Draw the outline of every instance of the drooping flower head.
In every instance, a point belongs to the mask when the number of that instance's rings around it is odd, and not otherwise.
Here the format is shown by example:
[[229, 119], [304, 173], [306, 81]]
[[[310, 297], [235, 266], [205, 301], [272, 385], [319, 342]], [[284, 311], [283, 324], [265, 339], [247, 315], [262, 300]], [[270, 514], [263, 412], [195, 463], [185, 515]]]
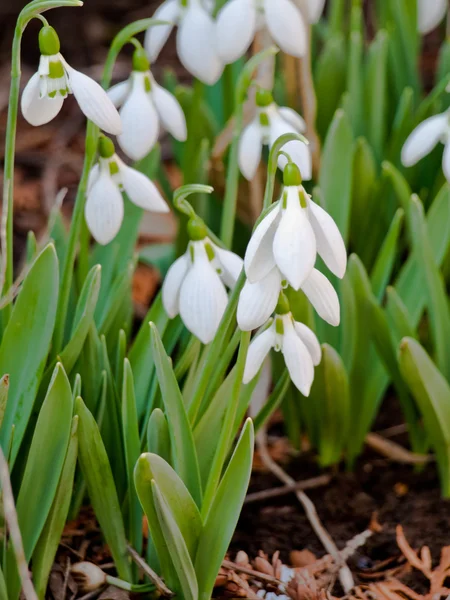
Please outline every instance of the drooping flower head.
[[175, 97], [156, 82], [150, 71], [150, 64], [143, 48], [136, 48], [133, 57], [133, 69], [129, 79], [114, 86], [108, 91], [108, 95], [116, 107], [121, 107], [120, 112], [123, 127], [123, 131], [118, 137], [118, 142], [125, 154], [134, 160], [140, 160], [148, 154], [156, 143], [160, 130], [160, 124], [172, 134], [178, 141], [186, 141], [187, 131], [185, 117], [182, 109]]
[[314, 367], [320, 363], [321, 357], [321, 350], [320, 345], [313, 331], [302, 323], [295, 321], [290, 310], [289, 304], [285, 295], [281, 292], [273, 321], [268, 323], [265, 330], [254, 338], [250, 345], [247, 356], [243, 379], [244, 384], [250, 382], [258, 373], [266, 357], [271, 349], [282, 352], [291, 380], [303, 395], [308, 396], [314, 379]]
[[223, 64], [219, 57], [216, 49], [215, 30], [215, 24], [210, 14], [200, 0], [165, 0], [153, 15], [155, 19], [171, 22], [171, 24], [148, 28], [145, 39], [145, 47], [151, 62], [155, 61], [168, 38], [175, 24], [178, 24], [177, 41], [177, 53], [182, 64], [190, 73], [205, 83], [212, 85], [220, 78], [223, 68]]
[[199, 218], [191, 218], [188, 224], [188, 232], [190, 239], [186, 253], [176, 260], [170, 268], [165, 279], [162, 290], [162, 299], [164, 307], [169, 317], [173, 318], [179, 314], [187, 329], [196, 336], [205, 344], [211, 342], [216, 333], [228, 302], [226, 287], [233, 288], [242, 269], [243, 261], [239, 256], [214, 244], [208, 237], [205, 224]]
[[[303, 133], [306, 128], [305, 123], [301, 116], [292, 109], [287, 107], [279, 107], [274, 103], [271, 91], [259, 89], [256, 95], [256, 116], [244, 130], [240, 139], [238, 160], [241, 172], [248, 180], [252, 180], [255, 175], [261, 159], [263, 146], [267, 145], [270, 149], [275, 141], [281, 136], [288, 133]], [[291, 156], [292, 160], [298, 167], [304, 180], [310, 180], [312, 176], [312, 167], [310, 150], [306, 144], [298, 140], [293, 140], [284, 145], [284, 150]], [[285, 155], [280, 155], [278, 163], [282, 170], [287, 163]]]
[[413, 166], [432, 151], [440, 141], [444, 146], [444, 151], [442, 165], [445, 177], [450, 183], [450, 111], [433, 116], [425, 120], [416, 127], [407, 139], [402, 149], [401, 156], [402, 164], [407, 167]]
[[120, 117], [115, 107], [101, 86], [89, 77], [71, 67], [65, 60], [60, 52], [60, 41], [55, 29], [47, 25], [41, 28], [39, 35], [40, 60], [38, 71], [33, 75], [23, 91], [21, 102], [21, 107], [24, 118], [32, 125], [37, 126], [50, 122], [60, 112], [65, 98], [70, 94], [74, 95], [83, 113], [101, 129], [108, 133], [116, 135], [121, 133], [122, 129]]
[[99, 161], [92, 169], [89, 180], [87, 198], [85, 208], [85, 216], [88, 227], [95, 240], [100, 244], [104, 245], [112, 241], [120, 230], [124, 214], [124, 207], [122, 194], [126, 193], [129, 199], [139, 207], [152, 212], [164, 213], [169, 212], [169, 207], [152, 181], [142, 173], [126, 165], [116, 154], [113, 142], [105, 136], [101, 136], [99, 143]]

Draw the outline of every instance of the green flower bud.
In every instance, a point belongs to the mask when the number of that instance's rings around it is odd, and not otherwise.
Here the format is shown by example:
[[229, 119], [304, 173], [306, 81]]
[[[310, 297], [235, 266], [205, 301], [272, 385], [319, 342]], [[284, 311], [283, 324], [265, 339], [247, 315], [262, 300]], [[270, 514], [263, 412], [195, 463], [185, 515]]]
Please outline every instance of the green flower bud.
[[200, 241], [207, 237], [207, 229], [205, 224], [203, 220], [197, 217], [192, 217], [188, 222], [187, 229], [189, 237], [192, 241]]
[[60, 53], [60, 41], [58, 36], [54, 28], [50, 26], [45, 26], [40, 29], [39, 35], [39, 47], [41, 55], [54, 55]]
[[261, 88], [257, 90], [256, 97], [256, 105], [259, 107], [264, 107], [268, 106], [273, 103], [273, 98], [272, 93], [268, 90], [266, 90]]
[[283, 177], [283, 181], [285, 186], [299, 186], [302, 184], [302, 180], [300, 171], [297, 165], [293, 163], [289, 163], [284, 167]]
[[276, 314], [280, 315], [284, 315], [289, 313], [290, 311], [290, 307], [289, 302], [286, 296], [282, 291], [279, 296], [278, 302], [275, 310]]
[[101, 158], [107, 159], [112, 157], [115, 153], [115, 148], [114, 144], [111, 139], [105, 136], [100, 136], [98, 144], [98, 151]]
[[149, 70], [150, 64], [145, 51], [142, 47], [135, 49], [132, 60], [132, 65], [133, 71], [145, 72]]

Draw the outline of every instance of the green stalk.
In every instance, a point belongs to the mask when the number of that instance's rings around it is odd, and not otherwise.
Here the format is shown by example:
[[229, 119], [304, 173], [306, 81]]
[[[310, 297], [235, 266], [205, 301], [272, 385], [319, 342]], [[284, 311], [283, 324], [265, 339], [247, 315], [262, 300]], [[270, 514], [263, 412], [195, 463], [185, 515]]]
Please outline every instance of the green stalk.
[[[5, 145], [4, 176], [2, 210], [2, 229], [5, 233], [5, 239], [2, 239], [3, 251], [0, 291], [7, 294], [13, 283], [13, 217], [14, 183], [15, 150], [21, 74], [21, 42], [24, 31], [30, 21], [41, 13], [52, 8], [64, 6], [83, 6], [79, 0], [35, 0], [23, 8], [19, 15], [15, 29], [12, 48], [11, 69], [11, 77]], [[7, 303], [2, 312], [3, 327], [7, 325], [12, 309], [12, 303]]]
[[[84, 217], [88, 179], [96, 157], [99, 129], [94, 123], [88, 121], [86, 132], [85, 151], [85, 156], [82, 174], [77, 192], [70, 230], [67, 250], [64, 263], [63, 274], [60, 289], [60, 296], [52, 348], [52, 355], [54, 359], [63, 347], [65, 328], [77, 246], [80, 235]], [[117, 34], [112, 43], [105, 64], [101, 84], [104, 89], [109, 88], [115, 63], [118, 56], [124, 45], [128, 43], [132, 37], [154, 25], [166, 24], [166, 22], [153, 19], [142, 19], [127, 26]], [[87, 252], [87, 248], [83, 247], [83, 252]]]
[[203, 521], [205, 522], [214, 499], [215, 494], [220, 481], [223, 468], [228, 454], [233, 432], [235, 420], [238, 408], [246, 359], [250, 340], [251, 332], [241, 332], [241, 340], [236, 367], [236, 376], [230, 400], [228, 404], [214, 457], [208, 479], [203, 499], [201, 512]]

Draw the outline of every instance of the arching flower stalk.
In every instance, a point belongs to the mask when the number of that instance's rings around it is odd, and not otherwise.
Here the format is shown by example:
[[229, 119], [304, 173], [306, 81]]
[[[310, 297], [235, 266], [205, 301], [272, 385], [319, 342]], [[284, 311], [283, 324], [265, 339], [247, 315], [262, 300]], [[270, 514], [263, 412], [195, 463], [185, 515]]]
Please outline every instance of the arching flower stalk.
[[134, 160], [141, 160], [151, 151], [157, 141], [162, 126], [179, 141], [185, 141], [187, 136], [186, 120], [182, 108], [174, 96], [156, 82], [150, 70], [150, 65], [143, 47], [137, 47], [133, 55], [133, 69], [129, 79], [113, 86], [108, 92], [109, 97], [117, 108], [121, 107], [119, 112], [122, 120], [123, 131], [117, 138], [119, 144], [125, 154]]
[[131, 201], [139, 207], [149, 211], [161, 213], [169, 212], [169, 207], [152, 181], [142, 173], [128, 166], [117, 156], [113, 142], [107, 137], [102, 136], [99, 141], [99, 161], [93, 168], [90, 175], [85, 210], [86, 223], [95, 240], [100, 244], [105, 245], [112, 241], [120, 230], [124, 215], [123, 192], [125, 192]]
[[63, 105], [65, 98], [70, 94], [74, 95], [83, 113], [101, 129], [110, 134], [117, 135], [121, 133], [122, 129], [121, 119], [115, 107], [101, 86], [89, 77], [71, 67], [65, 60], [60, 52], [60, 41], [56, 31], [46, 24], [39, 32], [39, 46], [41, 55], [38, 71], [33, 75], [23, 91], [21, 102], [21, 107], [24, 118], [32, 125], [37, 126], [47, 123], [57, 116]]
[[151, 63], [155, 61], [173, 29], [174, 25], [178, 25], [176, 44], [179, 58], [184, 67], [193, 75], [206, 84], [213, 85], [220, 77], [223, 70], [223, 64], [216, 51], [215, 24], [210, 14], [200, 0], [165, 0], [154, 14], [154, 18], [171, 22], [171, 25], [163, 25], [156, 28], [151, 28], [147, 31], [145, 39], [145, 47]]

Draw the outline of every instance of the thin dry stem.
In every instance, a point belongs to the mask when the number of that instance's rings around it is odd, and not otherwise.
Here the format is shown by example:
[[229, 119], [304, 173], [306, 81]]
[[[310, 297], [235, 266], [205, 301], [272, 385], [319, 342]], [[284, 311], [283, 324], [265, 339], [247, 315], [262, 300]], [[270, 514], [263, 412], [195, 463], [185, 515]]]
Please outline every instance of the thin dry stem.
[[432, 457], [428, 455], [423, 455], [411, 452], [400, 445], [376, 433], [372, 432], [366, 435], [365, 442], [368, 446], [380, 454], [393, 461], [405, 464], [415, 464], [413, 465], [425, 464], [431, 461]]
[[292, 485], [286, 485], [276, 488], [264, 490], [247, 495], [244, 504], [247, 504], [268, 499], [277, 497], [301, 490], [311, 489], [326, 485], [331, 481], [331, 475], [325, 474], [302, 481], [296, 482]]
[[127, 549], [130, 555], [135, 562], [144, 572], [151, 581], [154, 584], [161, 595], [171, 599], [175, 594], [168, 588], [164, 582], [143, 559], [130, 545], [127, 545]]

